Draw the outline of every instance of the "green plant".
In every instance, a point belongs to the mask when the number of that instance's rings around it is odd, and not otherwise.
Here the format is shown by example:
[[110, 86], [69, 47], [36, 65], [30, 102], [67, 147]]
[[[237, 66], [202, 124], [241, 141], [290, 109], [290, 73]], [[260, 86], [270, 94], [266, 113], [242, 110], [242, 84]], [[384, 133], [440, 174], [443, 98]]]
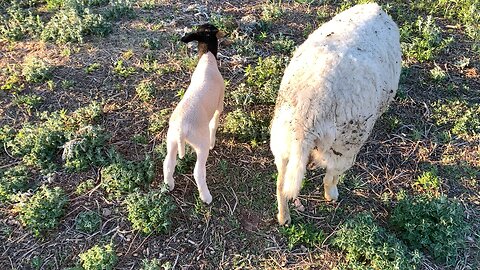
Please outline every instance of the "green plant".
[[405, 196], [399, 200], [389, 220], [390, 225], [397, 231], [399, 237], [412, 248], [419, 249], [425, 249], [435, 258], [450, 265], [455, 265], [458, 254], [461, 254], [460, 249], [465, 246], [464, 235], [468, 228], [468, 226], [464, 219], [463, 207], [456, 201], [451, 201], [443, 196], [437, 198], [425, 195], [415, 197]]
[[430, 74], [432, 79], [435, 81], [441, 81], [445, 80], [446, 76], [447, 76], [446, 72], [442, 70], [439, 66], [436, 65], [433, 69], [430, 70]]
[[132, 224], [134, 230], [138, 230], [146, 234], [153, 233], [163, 233], [167, 231], [171, 224], [171, 214], [175, 207], [174, 203], [166, 193], [166, 190], [152, 190], [147, 193], [136, 192], [129, 195], [125, 201], [128, 212], [128, 218]]
[[7, 202], [11, 200], [12, 196], [20, 192], [24, 192], [28, 190], [31, 177], [28, 170], [25, 166], [21, 165], [17, 165], [2, 172], [0, 172], [0, 202]]
[[101, 218], [99, 214], [97, 212], [93, 211], [85, 211], [79, 213], [75, 220], [75, 226], [76, 230], [86, 233], [91, 234], [96, 231], [97, 231], [101, 224]]
[[128, 77], [136, 72], [136, 71], [135, 67], [126, 67], [123, 60], [117, 60], [114, 64], [114, 70], [113, 68], [114, 73], [124, 78]]
[[51, 73], [52, 67], [47, 64], [46, 62], [39, 58], [33, 57], [27, 57], [23, 65], [22, 74], [27, 82], [40, 83], [45, 81], [51, 78], [52, 74]]
[[87, 180], [80, 182], [76, 188], [75, 193], [75, 194], [80, 195], [84, 194], [84, 193], [93, 188], [94, 188], [95, 184], [93, 179], [87, 179]]
[[66, 139], [64, 126], [61, 114], [55, 113], [43, 116], [48, 120], [36, 125], [26, 124], [18, 131], [13, 140], [8, 142], [7, 145], [11, 148], [13, 155], [21, 156], [25, 164], [37, 167], [47, 172], [55, 169], [56, 167], [55, 163], [56, 157], [60, 147], [65, 143]]
[[261, 17], [262, 21], [270, 23], [278, 19], [282, 16], [284, 12], [281, 6], [281, 3], [277, 3], [271, 2], [266, 4], [265, 4], [262, 9], [262, 13]]
[[10, 72], [7, 76], [7, 78], [4, 82], [0, 87], [0, 90], [7, 91], [14, 93], [22, 91], [24, 89], [24, 85], [21, 81], [20, 75], [16, 72], [8, 68], [6, 69]]
[[118, 258], [111, 244], [109, 244], [102, 247], [96, 245], [91, 248], [85, 252], [79, 255], [80, 259], [80, 263], [84, 270], [110, 270], [114, 269], [115, 265], [117, 264]]
[[237, 26], [237, 25], [233, 16], [231, 15], [222, 15], [217, 13], [214, 13], [210, 14], [210, 23], [217, 27], [220, 30], [226, 33], [230, 33], [234, 31]]
[[111, 20], [118, 20], [125, 17], [130, 18], [131, 18], [135, 17], [135, 13], [133, 7], [134, 0], [110, 0], [109, 9], [107, 10], [106, 17], [110, 19]]
[[58, 187], [51, 189], [44, 185], [42, 185], [33, 195], [29, 197], [25, 195], [20, 197], [20, 201], [15, 205], [15, 209], [19, 214], [19, 218], [22, 224], [28, 228], [37, 237], [44, 233], [46, 231], [54, 228], [58, 225], [60, 217], [64, 214], [64, 209], [68, 201], [67, 197], [62, 189]]
[[257, 55], [257, 51], [255, 43], [252, 39], [247, 36], [243, 36], [245, 37], [239, 37], [234, 40], [233, 47], [236, 51], [239, 54], [243, 56], [252, 57]]
[[437, 172], [436, 168], [432, 168], [431, 170], [425, 171], [419, 176], [418, 177], [414, 185], [421, 187], [423, 190], [432, 191], [437, 191], [440, 187], [441, 182], [438, 176], [437, 177]]
[[149, 186], [153, 180], [154, 174], [154, 164], [152, 160], [149, 156], [146, 156], [144, 161], [139, 161], [135, 162], [131, 161], [127, 161], [120, 157], [116, 157], [116, 161], [101, 170], [102, 180], [101, 184], [107, 193], [116, 197], [120, 196], [123, 194], [132, 192], [138, 188]]
[[269, 119], [257, 112], [253, 112], [247, 113], [237, 108], [236, 110], [228, 113], [225, 118], [225, 122], [223, 127], [223, 131], [230, 134], [241, 141], [245, 142], [262, 141], [268, 138], [268, 133]]
[[26, 12], [22, 9], [15, 0], [6, 10], [6, 14], [0, 16], [0, 39], [4, 39], [12, 41], [16, 41], [21, 40], [29, 36], [34, 36], [38, 34], [40, 30], [43, 26], [43, 24], [38, 15], [34, 16], [30, 11]]
[[107, 159], [104, 147], [107, 137], [102, 128], [88, 125], [78, 130], [70, 136], [68, 141], [63, 146], [63, 151], [62, 158], [65, 162], [64, 166], [69, 170], [76, 171], [81, 171], [86, 169], [91, 166], [105, 164]]
[[287, 239], [288, 244], [288, 248], [291, 249], [299, 244], [303, 244], [309, 247], [313, 247], [321, 244], [325, 240], [325, 236], [322, 230], [317, 229], [313, 224], [309, 223], [299, 223], [286, 227], [282, 227], [280, 230], [281, 234], [285, 236]]
[[171, 110], [170, 108], [166, 108], [159, 111], [151, 115], [149, 119], [149, 125], [148, 130], [152, 133], [158, 133], [164, 130], [168, 123], [170, 114], [171, 114]]
[[276, 52], [279, 52], [284, 54], [287, 55], [291, 54], [295, 48], [295, 42], [287, 37], [281, 34], [279, 35], [274, 37], [274, 39], [272, 42], [273, 47]]
[[87, 74], [90, 74], [97, 70], [101, 67], [101, 64], [97, 63], [93, 63], [89, 65], [84, 69]]
[[404, 55], [411, 58], [415, 58], [417, 61], [422, 62], [434, 59], [436, 55], [448, 45], [453, 39], [443, 39], [442, 37], [440, 28], [436, 24], [432, 16], [427, 16], [426, 19], [419, 16], [415, 22], [411, 23], [405, 23], [400, 29], [402, 50]]
[[376, 224], [370, 214], [366, 213], [361, 213], [342, 224], [337, 232], [336, 232], [332, 241], [333, 245], [346, 253], [346, 265], [343, 266], [348, 269], [395, 269], [404, 270], [417, 269], [421, 256], [418, 251], [410, 252], [404, 244], [392, 234]]
[[[186, 144], [185, 147], [185, 155], [183, 159], [180, 159], [177, 157], [175, 172], [182, 174], [186, 173], [191, 172], [192, 168], [195, 163], [195, 153], [190, 145]], [[157, 160], [164, 160], [166, 156], [167, 152], [166, 141], [163, 141], [162, 144], [158, 145], [155, 149], [156, 157]]]
[[480, 135], [480, 118], [477, 116], [480, 115], [480, 104], [471, 103], [471, 105], [464, 100], [440, 100], [433, 104], [433, 110], [432, 117], [436, 124], [440, 126], [444, 126], [450, 129], [451, 133], [456, 135], [462, 138], [467, 139], [471, 137], [475, 137]]
[[142, 262], [142, 270], [166, 270], [171, 268], [169, 268], [163, 267], [166, 265], [162, 265], [160, 261], [160, 260], [157, 259], [156, 258], [149, 260], [147, 259], [143, 259]]
[[77, 130], [80, 128], [91, 124], [98, 120], [103, 114], [102, 104], [95, 101], [85, 106], [83, 106], [71, 113], [70, 117], [63, 117], [66, 124], [67, 129], [72, 130]]
[[21, 107], [25, 109], [29, 115], [31, 114], [31, 110], [39, 105], [43, 102], [43, 98], [42, 97], [35, 94], [27, 94], [25, 95], [15, 95], [15, 97], [13, 101], [14, 104]]
[[275, 103], [283, 72], [287, 62], [286, 58], [273, 55], [265, 58], [260, 57], [255, 67], [251, 65], [248, 66], [245, 71], [247, 85], [252, 89], [256, 96], [255, 103], [266, 104], [273, 104]]
[[139, 98], [141, 101], [146, 102], [150, 101], [154, 96], [156, 88], [154, 82], [150, 81], [152, 80], [144, 79], [146, 80], [142, 80], [136, 88], [136, 93]]

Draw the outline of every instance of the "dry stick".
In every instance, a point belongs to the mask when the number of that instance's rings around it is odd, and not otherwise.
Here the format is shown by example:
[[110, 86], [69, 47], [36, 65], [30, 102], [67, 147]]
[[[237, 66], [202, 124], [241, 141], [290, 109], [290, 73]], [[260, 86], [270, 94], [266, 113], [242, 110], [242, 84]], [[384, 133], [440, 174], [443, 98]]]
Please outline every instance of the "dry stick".
[[[145, 238], [140, 244], [133, 252], [134, 253], [138, 251], [143, 245], [146, 241], [153, 233], [150, 233], [149, 235], [145, 237]], [[133, 244], [133, 239], [132, 242]]]

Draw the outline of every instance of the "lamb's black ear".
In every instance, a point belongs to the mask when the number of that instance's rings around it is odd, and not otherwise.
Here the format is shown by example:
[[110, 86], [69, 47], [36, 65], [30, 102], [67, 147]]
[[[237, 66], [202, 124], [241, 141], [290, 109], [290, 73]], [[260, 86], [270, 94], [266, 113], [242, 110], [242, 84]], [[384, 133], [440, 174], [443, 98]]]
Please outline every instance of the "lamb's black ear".
[[188, 34], [187, 34], [183, 37], [181, 39], [182, 42], [187, 43], [192, 41], [197, 40], [199, 39], [199, 35], [196, 33], [190, 33]]

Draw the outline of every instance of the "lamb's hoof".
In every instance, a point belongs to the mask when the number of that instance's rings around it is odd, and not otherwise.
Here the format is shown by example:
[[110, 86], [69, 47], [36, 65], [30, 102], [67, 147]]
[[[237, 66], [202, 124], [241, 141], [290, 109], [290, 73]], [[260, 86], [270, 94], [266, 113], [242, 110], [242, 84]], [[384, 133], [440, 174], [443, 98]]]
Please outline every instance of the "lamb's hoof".
[[171, 191], [174, 189], [175, 185], [173, 180], [171, 181], [166, 180], [166, 181], [163, 182], [168, 186], [168, 190]]
[[210, 204], [212, 201], [212, 197], [210, 193], [209, 192], [205, 192], [207, 193], [205, 194], [200, 193], [200, 197], [203, 202], [207, 204]]
[[325, 199], [330, 202], [335, 202], [339, 199], [338, 198], [339, 195], [338, 190], [336, 186], [334, 187], [332, 187], [327, 190], [326, 188], [325, 191]]
[[278, 213], [277, 216], [278, 221], [279, 225], [284, 226], [282, 225], [288, 226], [291, 222], [291, 218], [289, 213], [284, 214]]

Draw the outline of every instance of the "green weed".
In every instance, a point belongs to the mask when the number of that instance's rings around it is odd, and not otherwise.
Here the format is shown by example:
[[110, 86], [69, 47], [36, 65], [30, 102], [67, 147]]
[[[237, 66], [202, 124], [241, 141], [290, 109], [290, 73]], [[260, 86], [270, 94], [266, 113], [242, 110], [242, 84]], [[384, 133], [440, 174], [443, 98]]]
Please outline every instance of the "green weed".
[[29, 187], [29, 184], [31, 180], [31, 175], [30, 177], [29, 171], [26, 166], [21, 165], [17, 165], [2, 172], [0, 172], [0, 202], [7, 202], [11, 201], [12, 197], [18, 193], [27, 191]]
[[325, 240], [325, 236], [322, 230], [316, 228], [313, 224], [309, 223], [300, 223], [298, 224], [294, 224], [290, 226], [286, 227], [282, 227], [280, 230], [281, 234], [287, 237], [288, 247], [291, 251], [292, 248], [301, 244], [309, 247], [313, 247], [318, 246]]
[[45, 232], [56, 227], [64, 213], [64, 209], [67, 204], [68, 199], [63, 190], [58, 187], [51, 189], [44, 185], [42, 185], [33, 195], [29, 197], [25, 195], [20, 197], [20, 201], [15, 205], [15, 209], [19, 214], [19, 218], [22, 224], [25, 226], [37, 237], [41, 236]]
[[15, 95], [15, 97], [13, 101], [14, 104], [26, 110], [29, 115], [31, 114], [32, 109], [36, 108], [38, 106], [43, 102], [43, 98], [42, 97], [35, 94], [27, 94], [25, 95]]
[[137, 96], [141, 101], [146, 102], [147, 102], [153, 99], [154, 97], [155, 92], [156, 88], [154, 82], [150, 81], [152, 80], [144, 79], [146, 80], [142, 80], [136, 88], [136, 92]]
[[[196, 155], [194, 151], [190, 145], [186, 144], [185, 147], [185, 155], [183, 159], [179, 159], [177, 156], [177, 162], [175, 170], [176, 174], [177, 173], [183, 174], [191, 172], [195, 163], [196, 159]], [[166, 141], [163, 141], [161, 145], [159, 145], [155, 148], [156, 158], [156, 159], [164, 161], [163, 160], [165, 159], [167, 152]]]
[[79, 213], [75, 220], [75, 226], [76, 230], [89, 234], [91, 234], [99, 229], [99, 228], [101, 224], [101, 218], [99, 214], [97, 212], [93, 211], [85, 211]]
[[470, 104], [463, 100], [443, 100], [434, 103], [432, 117], [436, 124], [439, 126], [448, 128], [452, 134], [459, 136], [461, 138], [466, 139], [480, 135], [480, 118], [477, 116], [480, 115], [480, 104]]
[[101, 64], [97, 63], [93, 63], [89, 65], [84, 69], [87, 74], [90, 74], [97, 70], [101, 67]]
[[274, 37], [274, 39], [272, 42], [273, 47], [275, 51], [286, 55], [290, 55], [293, 51], [295, 48], [295, 42], [291, 39], [281, 34], [279, 35]]
[[110, 196], [118, 197], [124, 194], [132, 192], [137, 189], [143, 187], [148, 187], [153, 180], [154, 174], [154, 166], [153, 162], [149, 156], [146, 156], [145, 160], [136, 162], [124, 160], [122, 157], [116, 157], [116, 161], [101, 170], [102, 180], [101, 185]]
[[211, 13], [213, 14], [210, 14], [210, 23], [217, 27], [220, 30], [226, 33], [230, 33], [234, 31], [236, 29], [237, 25], [233, 16], [231, 15], [223, 15], [215, 13]]
[[79, 255], [80, 259], [80, 263], [84, 270], [113, 270], [116, 264], [117, 264], [118, 258], [112, 245], [109, 244], [102, 247], [96, 245], [91, 248], [85, 252]]
[[268, 136], [269, 119], [257, 112], [252, 112], [248, 113], [238, 109], [228, 113], [225, 118], [225, 122], [223, 127], [223, 131], [230, 134], [236, 138], [243, 142], [254, 142], [266, 140]]
[[446, 72], [442, 70], [439, 66], [435, 66], [434, 68], [430, 70], [430, 75], [433, 80], [436, 81], [441, 82], [439, 81], [444, 81], [447, 76]]
[[468, 230], [468, 226], [464, 219], [463, 209], [458, 202], [449, 200], [443, 196], [436, 198], [425, 195], [420, 196], [412, 197], [407, 196], [400, 198], [389, 220], [390, 225], [397, 231], [399, 237], [412, 248], [417, 249], [425, 249], [435, 258], [449, 265], [455, 265], [457, 257], [461, 252], [461, 248], [465, 247], [464, 234]]
[[339, 268], [356, 269], [379, 269], [392, 270], [396, 269], [403, 270], [417, 269], [421, 256], [418, 251], [410, 252], [404, 244], [392, 234], [376, 224], [370, 214], [362, 213], [342, 224], [332, 240], [333, 245], [346, 253], [346, 264]]
[[255, 100], [257, 104], [273, 104], [275, 103], [283, 72], [286, 66], [287, 59], [283, 57], [274, 56], [263, 58], [259, 58], [256, 66], [249, 65], [245, 71], [247, 86], [249, 86], [255, 94], [257, 96]]
[[49, 79], [50, 79], [52, 75], [51, 70], [52, 72], [52, 67], [46, 62], [39, 58], [33, 57], [28, 57], [23, 64], [22, 74], [27, 82], [38, 83], [44, 82]]
[[150, 133], [156, 134], [161, 132], [164, 130], [168, 123], [170, 114], [172, 112], [170, 108], [166, 108], [159, 111], [151, 115], [149, 119], [149, 125], [148, 129]]
[[102, 128], [88, 125], [80, 129], [71, 135], [68, 140], [63, 146], [62, 160], [65, 162], [64, 167], [71, 171], [81, 171], [86, 169], [91, 166], [101, 165], [106, 163], [107, 159], [104, 146], [107, 139], [107, 136]]
[[87, 179], [87, 180], [80, 182], [76, 188], [75, 193], [77, 195], [82, 195], [86, 192], [94, 188], [95, 187], [95, 183], [93, 179]]
[[29, 11], [27, 12], [21, 8], [17, 2], [13, 2], [13, 4], [6, 9], [6, 14], [0, 16], [0, 39], [15, 41], [22, 40], [29, 36], [33, 36], [37, 35], [42, 30], [43, 24], [39, 16], [35, 16]]
[[128, 77], [136, 72], [136, 71], [135, 67], [130, 66], [130, 67], [125, 66], [124, 61], [122, 60], [118, 60], [114, 63], [114, 67], [113, 69], [114, 73], [121, 77], [125, 78]]
[[130, 19], [135, 17], [135, 12], [133, 8], [133, 3], [136, 1], [132, 0], [110, 0], [110, 2], [108, 10], [106, 14], [106, 17], [111, 20], [119, 20], [123, 18], [128, 18]]
[[437, 192], [440, 187], [441, 182], [438, 176], [437, 175], [437, 171], [435, 167], [425, 172], [424, 172], [419, 176], [414, 184], [416, 186], [418, 186], [424, 190], [428, 191], [432, 191]]
[[141, 231], [145, 234], [156, 233], [163, 233], [167, 232], [171, 224], [171, 214], [175, 207], [174, 203], [166, 193], [165, 190], [152, 190], [147, 193], [136, 192], [129, 195], [125, 201], [128, 212], [128, 220], [132, 223], [133, 229]]

